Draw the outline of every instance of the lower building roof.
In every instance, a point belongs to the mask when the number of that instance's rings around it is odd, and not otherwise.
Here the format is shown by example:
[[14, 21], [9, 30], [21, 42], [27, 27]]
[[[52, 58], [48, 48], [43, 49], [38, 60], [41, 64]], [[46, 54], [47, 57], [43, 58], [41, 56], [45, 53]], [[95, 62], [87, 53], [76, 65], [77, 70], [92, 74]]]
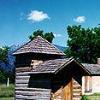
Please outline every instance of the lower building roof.
[[100, 75], [100, 65], [98, 64], [92, 64], [85, 63], [81, 64], [83, 65], [85, 69], [89, 71], [91, 74], [92, 75]]
[[44, 62], [40, 64], [36, 67], [34, 69], [34, 66], [32, 72], [35, 73], [54, 73], [59, 70], [66, 66], [71, 62], [74, 60], [71, 58], [67, 58], [65, 59], [57, 59], [44, 61]]
[[[55, 74], [59, 72], [61, 70], [67, 66], [69, 65], [67, 64], [70, 64], [74, 61], [77, 65], [78, 63], [78, 67], [81, 67], [84, 71], [88, 73], [88, 75], [100, 75], [100, 65], [96, 64], [87, 64], [83, 63], [85, 64], [82, 63], [82, 64], [76, 61], [75, 59], [71, 58], [65, 58], [63, 59], [58, 59], [43, 61], [45, 62], [41, 63], [38, 65], [34, 67], [35, 66], [32, 66], [32, 70], [30, 67], [25, 68], [25, 69], [23, 73], [23, 74], [27, 73], [28, 74], [38, 74], [51, 73]], [[22, 70], [18, 69], [21, 70], [19, 72]]]

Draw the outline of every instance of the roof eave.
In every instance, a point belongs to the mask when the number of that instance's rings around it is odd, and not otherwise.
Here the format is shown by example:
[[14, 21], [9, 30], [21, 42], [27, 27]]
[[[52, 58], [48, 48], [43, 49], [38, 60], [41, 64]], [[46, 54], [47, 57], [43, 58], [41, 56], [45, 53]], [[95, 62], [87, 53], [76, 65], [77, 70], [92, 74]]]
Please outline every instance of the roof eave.
[[67, 54], [63, 53], [59, 54], [55, 53], [44, 53], [40, 52], [42, 53], [34, 52], [22, 52], [18, 53], [14, 52], [16, 53], [11, 54], [15, 56], [16, 55], [25, 54], [29, 53], [33, 53], [44, 54], [54, 55], [65, 56]]
[[74, 61], [76, 63], [85, 71], [89, 74], [87, 75], [92, 75], [92, 73], [85, 68], [84, 67], [84, 66], [73, 58], [71, 58], [69, 62], [66, 63], [61, 67], [54, 72], [54, 74], [56, 74], [61, 70], [72, 62]]
[[64, 64], [58, 69], [53, 73], [56, 74], [66, 66], [70, 64], [74, 59], [72, 58], [70, 58], [69, 62], [68, 62]]
[[74, 60], [75, 62], [76, 63], [83, 69], [90, 75], [92, 75], [92, 73], [88, 70], [80, 63], [76, 60]]

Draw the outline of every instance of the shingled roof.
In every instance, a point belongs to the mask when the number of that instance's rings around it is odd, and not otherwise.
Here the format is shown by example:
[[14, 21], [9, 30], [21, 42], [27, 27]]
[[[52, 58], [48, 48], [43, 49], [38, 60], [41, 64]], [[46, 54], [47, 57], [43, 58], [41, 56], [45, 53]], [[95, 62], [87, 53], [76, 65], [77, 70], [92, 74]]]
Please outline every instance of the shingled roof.
[[59, 70], [66, 66], [71, 62], [74, 60], [71, 58], [67, 58], [65, 59], [58, 59], [52, 60], [48, 60], [44, 62], [37, 67], [32, 70], [33, 73], [54, 73]]
[[[74, 59], [73, 58], [65, 58], [65, 59], [54, 59], [54, 60], [48, 60], [43, 62], [43, 63], [40, 63], [38, 66], [36, 66], [35, 67], [33, 66], [33, 69], [30, 70], [30, 71], [25, 71], [25, 72], [23, 72], [23, 74], [40, 74], [40, 73], [43, 74], [43, 73], [56, 73], [59, 72], [62, 69], [67, 66], [67, 65], [70, 64]], [[19, 68], [17, 68], [17, 71]], [[29, 69], [29, 68], [27, 70]], [[18, 72], [19, 72], [19, 71]], [[21, 71], [20, 72], [21, 72]], [[22, 73], [21, 74], [22, 74]]]
[[[74, 62], [78, 64], [79, 66], [80, 67], [90, 75], [100, 75], [100, 65], [96, 64], [89, 64], [83, 63], [85, 64], [81, 63], [83, 64], [78, 63], [75, 59], [71, 58], [67, 58], [63, 59], [59, 59], [49, 60], [45, 61], [37, 66], [38, 67], [32, 67], [34, 68], [29, 71], [27, 72], [28, 71], [22, 73], [24, 74], [28, 73], [26, 74], [38, 74], [42, 73], [40, 74], [47, 73], [55, 73], [55, 74], [65, 67], [69, 64], [74, 61]], [[27, 69], [29, 70], [29, 68]]]
[[37, 36], [34, 40], [30, 41], [18, 49], [13, 53], [15, 55], [25, 53], [38, 53], [51, 54], [61, 55], [65, 55], [65, 54], [52, 44], [48, 42], [48, 41], [44, 39], [40, 36]]
[[83, 63], [82, 66], [83, 64], [84, 68], [88, 70], [91, 74], [92, 75], [100, 75], [100, 65], [98, 64], [91, 64]]

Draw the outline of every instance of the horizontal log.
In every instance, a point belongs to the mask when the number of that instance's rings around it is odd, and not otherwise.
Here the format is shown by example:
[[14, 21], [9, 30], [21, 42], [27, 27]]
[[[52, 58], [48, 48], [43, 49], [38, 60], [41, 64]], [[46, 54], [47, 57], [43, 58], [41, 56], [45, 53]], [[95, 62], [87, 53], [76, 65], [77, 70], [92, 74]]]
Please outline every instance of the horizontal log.
[[28, 99], [35, 100], [50, 100], [50, 98], [51, 96], [46, 97], [42, 96], [26, 96], [20, 95], [16, 95], [16, 99], [26, 99], [30, 100]]
[[30, 78], [30, 75], [22, 76], [24, 75], [20, 76], [22, 75], [16, 75], [16, 78]]
[[27, 85], [29, 84], [15, 84], [16, 87], [24, 87], [24, 88], [29, 86]]
[[[73, 96], [73, 98], [78, 98], [82, 98], [82, 95], [78, 96]], [[80, 100], [81, 100], [82, 99], [80, 99]]]
[[49, 92], [41, 91], [43, 92], [37, 91], [16, 91], [15, 94], [18, 95], [31, 96], [42, 96], [42, 94], [45, 98], [46, 97], [50, 96], [50, 90]]
[[82, 87], [76, 86], [74, 86], [73, 89], [82, 89]]
[[74, 87], [73, 92], [76, 91], [82, 91], [82, 89], [80, 88], [75, 88]]
[[27, 80], [21, 80], [23, 79], [19, 80], [16, 80], [15, 83], [18, 84], [28, 84], [29, 82], [28, 78]]
[[27, 67], [29, 68], [18, 68], [17, 67], [16, 72], [27, 72], [31, 71], [31, 68]]
[[82, 91], [73, 91], [73, 93], [82, 93]]
[[73, 93], [73, 95], [74, 97], [79, 96], [81, 96], [81, 93]]
[[14, 100], [23, 100], [19, 98], [17, 98], [19, 99], [15, 98]]
[[51, 89], [47, 89], [39, 88], [29, 88], [25, 87], [27, 88], [19, 87], [21, 88], [17, 87], [15, 88], [16, 92], [17, 90], [20, 91], [42, 91], [40, 92], [45, 91], [46, 92], [50, 91], [51, 93]]
[[21, 90], [32, 90], [33, 91], [34, 90], [45, 91], [52, 90], [50, 89], [38, 88], [16, 88], [14, 89]]
[[79, 97], [77, 98], [73, 98], [73, 100], [81, 100], [82, 98], [83, 97]]
[[15, 98], [14, 100], [23, 100], [21, 99], [17, 98], [19, 99]]
[[27, 76], [31, 73], [29, 72], [16, 72], [16, 75], [21, 76]]

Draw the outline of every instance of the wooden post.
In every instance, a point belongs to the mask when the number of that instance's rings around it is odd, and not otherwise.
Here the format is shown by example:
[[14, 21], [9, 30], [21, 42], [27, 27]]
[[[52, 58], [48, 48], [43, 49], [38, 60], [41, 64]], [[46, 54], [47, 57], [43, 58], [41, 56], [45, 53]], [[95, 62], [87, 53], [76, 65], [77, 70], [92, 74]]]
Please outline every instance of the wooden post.
[[97, 64], [100, 64], [100, 58], [97, 58]]
[[9, 87], [9, 76], [7, 79], [7, 87]]

